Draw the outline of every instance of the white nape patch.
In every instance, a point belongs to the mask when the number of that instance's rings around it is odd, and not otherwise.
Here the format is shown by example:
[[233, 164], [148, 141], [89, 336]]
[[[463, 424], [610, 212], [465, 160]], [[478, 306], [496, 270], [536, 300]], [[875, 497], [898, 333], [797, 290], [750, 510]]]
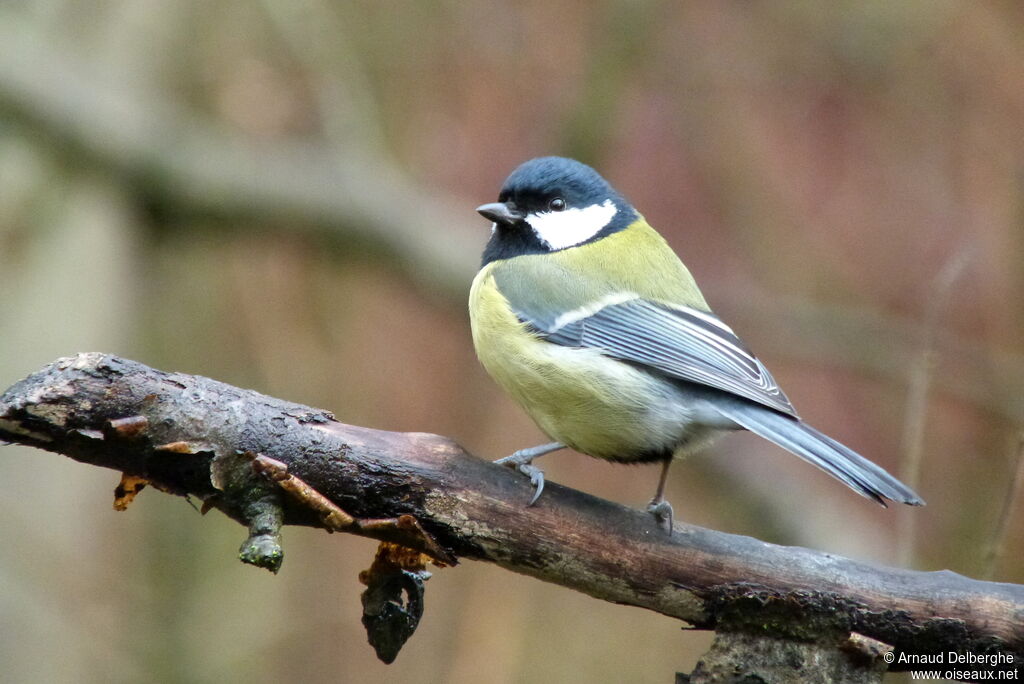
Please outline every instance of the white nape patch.
[[583, 208], [571, 208], [559, 212], [549, 211], [530, 214], [525, 219], [539, 239], [552, 250], [563, 249], [578, 245], [592, 238], [610, 223], [618, 211], [612, 199], [608, 199], [601, 204], [596, 204]]
[[567, 325], [593, 315], [604, 308], [640, 298], [637, 293], [624, 291], [610, 294], [592, 302], [562, 314], [554, 321], [551, 333]]

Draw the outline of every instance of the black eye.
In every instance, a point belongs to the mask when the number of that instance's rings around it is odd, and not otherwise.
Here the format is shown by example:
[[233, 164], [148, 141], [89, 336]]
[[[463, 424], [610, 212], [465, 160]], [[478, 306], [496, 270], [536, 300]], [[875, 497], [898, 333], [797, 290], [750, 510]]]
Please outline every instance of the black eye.
[[559, 197], [555, 197], [550, 201], [548, 206], [551, 211], [559, 212], [565, 210], [566, 206], [565, 200]]

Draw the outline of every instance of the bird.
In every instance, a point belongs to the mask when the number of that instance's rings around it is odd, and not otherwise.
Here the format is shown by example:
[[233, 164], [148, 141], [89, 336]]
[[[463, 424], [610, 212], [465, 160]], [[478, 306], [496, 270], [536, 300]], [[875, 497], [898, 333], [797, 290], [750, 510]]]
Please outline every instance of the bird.
[[913, 490], [877, 465], [803, 421], [768, 369], [711, 309], [687, 267], [644, 217], [592, 167], [568, 158], [547, 155], [524, 162], [509, 175], [495, 201], [475, 209], [493, 225], [468, 297], [472, 337], [478, 359], [489, 374], [525, 411], [552, 442], [520, 450], [496, 461], [530, 478], [534, 491], [528, 506], [535, 505], [544, 488], [544, 473], [532, 462], [542, 455], [565, 448], [611, 462], [662, 464], [656, 491], [647, 508], [659, 526], [672, 533], [674, 513], [663, 493], [671, 462], [707, 447], [717, 436], [743, 429], [756, 433], [833, 476], [860, 494], [886, 507], [886, 500], [917, 506], [925, 503]]

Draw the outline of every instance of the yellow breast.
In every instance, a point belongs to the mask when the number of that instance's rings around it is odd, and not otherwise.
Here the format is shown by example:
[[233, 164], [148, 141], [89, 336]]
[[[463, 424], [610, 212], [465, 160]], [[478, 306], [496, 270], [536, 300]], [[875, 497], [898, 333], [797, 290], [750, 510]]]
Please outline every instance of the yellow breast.
[[479, 360], [494, 379], [525, 410], [544, 432], [553, 439], [592, 456], [616, 460], [633, 460], [650, 456], [648, 451], [671, 440], [669, 432], [678, 430], [678, 415], [668, 419], [669, 404], [675, 402], [670, 389], [644, 372], [606, 357], [597, 350], [562, 347], [545, 341], [528, 330], [525, 324], [519, 321], [495, 283], [493, 263], [483, 267], [474, 280], [470, 295], [470, 308], [473, 339]]

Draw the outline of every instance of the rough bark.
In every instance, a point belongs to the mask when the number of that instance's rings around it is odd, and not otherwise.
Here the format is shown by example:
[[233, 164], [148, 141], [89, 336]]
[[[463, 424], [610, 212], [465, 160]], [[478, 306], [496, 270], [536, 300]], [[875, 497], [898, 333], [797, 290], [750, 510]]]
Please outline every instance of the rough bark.
[[[247, 561], [272, 567], [281, 560], [276, 535], [278, 523], [324, 527], [322, 514], [290, 497], [253, 471], [252, 455], [269, 456], [356, 519], [371, 522], [351, 529], [355, 533], [416, 547], [450, 562], [456, 557], [486, 561], [609, 601], [646, 608], [719, 632], [720, 638], [737, 635], [839, 647], [855, 633], [891, 645], [896, 653], [926, 654], [960, 652], [1024, 655], [1024, 586], [977, 581], [948, 571], [920, 572], [876, 566], [804, 548], [781, 546], [679, 523], [670, 537], [647, 514], [550, 483], [536, 506], [525, 506], [533, 489], [516, 473], [473, 457], [449, 439], [432, 434], [385, 432], [342, 424], [326, 411], [287, 402], [197, 376], [162, 372], [109, 355], [83, 354], [53, 362], [0, 395], [0, 438], [64, 454], [79, 461], [142, 477], [168, 492], [194, 496], [250, 527]], [[375, 520], [406, 520], [412, 515], [421, 527], [377, 525]]]
[[723, 682], [741, 682], [745, 684], [786, 684], [797, 681], [807, 684], [868, 684], [880, 682], [885, 671], [882, 655], [886, 649], [885, 644], [856, 635], [841, 640], [808, 642], [780, 637], [758, 636], [743, 632], [728, 632], [718, 631], [710, 650], [699, 661], [692, 675], [677, 675], [677, 684], [709, 684]]

